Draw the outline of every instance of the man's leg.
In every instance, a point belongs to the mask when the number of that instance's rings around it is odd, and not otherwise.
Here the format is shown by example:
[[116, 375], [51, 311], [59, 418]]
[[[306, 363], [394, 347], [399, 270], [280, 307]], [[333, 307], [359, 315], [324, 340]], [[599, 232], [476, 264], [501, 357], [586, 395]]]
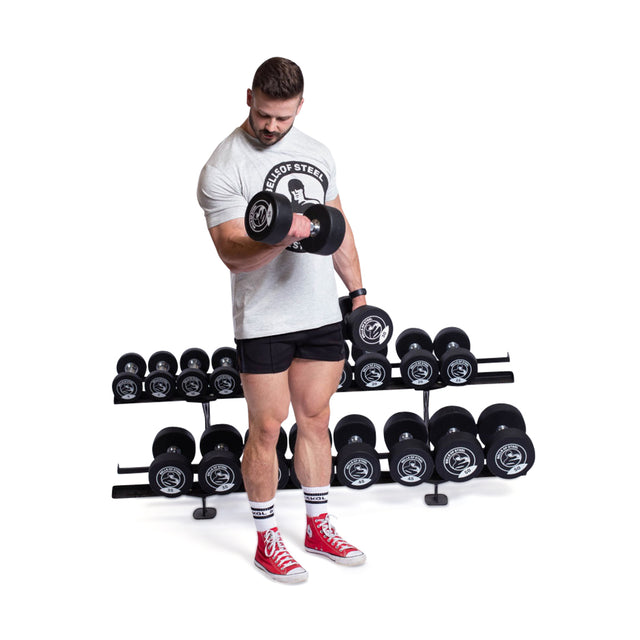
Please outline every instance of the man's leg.
[[280, 433], [280, 428], [287, 416], [290, 399], [287, 372], [272, 374], [241, 374], [243, 389], [249, 412], [249, 433], [242, 458], [242, 475], [258, 534], [258, 544], [255, 560], [257, 566], [275, 580], [286, 582], [299, 582], [307, 578], [307, 573], [290, 555], [281, 539], [274, 513], [274, 504], [277, 487], [278, 465], [276, 446]]
[[367, 558], [364, 554], [338, 536], [329, 521], [327, 505], [331, 471], [331, 446], [328, 431], [330, 411], [330, 398], [337, 389], [345, 361], [336, 362], [294, 359], [289, 371], [289, 386], [291, 393], [291, 401], [296, 419], [297, 431], [294, 460], [296, 474], [301, 484], [307, 509], [307, 526], [305, 540], [305, 550], [323, 555], [341, 564], [352, 565], [362, 564]]

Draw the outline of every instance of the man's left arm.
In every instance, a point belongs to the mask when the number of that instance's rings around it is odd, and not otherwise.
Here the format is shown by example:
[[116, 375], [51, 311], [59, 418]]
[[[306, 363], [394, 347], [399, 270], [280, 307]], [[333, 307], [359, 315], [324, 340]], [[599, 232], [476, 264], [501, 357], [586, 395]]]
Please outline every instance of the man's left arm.
[[[347, 288], [349, 292], [362, 288], [362, 279], [359, 259], [352, 230], [348, 221], [342, 209], [339, 194], [336, 198], [325, 203], [328, 206], [333, 207], [341, 211], [345, 219], [345, 225], [346, 227], [344, 239], [339, 249], [332, 255], [334, 267], [339, 276]], [[366, 304], [366, 296], [359, 296], [353, 299], [353, 307], [354, 309]]]

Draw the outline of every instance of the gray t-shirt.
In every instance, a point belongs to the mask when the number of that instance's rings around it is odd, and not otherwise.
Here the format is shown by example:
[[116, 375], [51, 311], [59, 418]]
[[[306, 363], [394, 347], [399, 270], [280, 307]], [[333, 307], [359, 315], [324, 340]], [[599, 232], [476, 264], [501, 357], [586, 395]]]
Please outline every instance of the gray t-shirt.
[[[301, 213], [310, 205], [334, 200], [338, 194], [335, 177], [335, 165], [329, 150], [323, 145], [295, 128], [272, 146], [264, 146], [239, 127], [217, 147], [201, 171], [198, 187], [198, 200], [204, 212], [208, 229], [233, 219], [243, 218], [249, 200], [259, 191], [269, 191], [283, 194], [291, 200], [294, 212]], [[304, 252], [292, 245], [264, 267], [247, 273], [231, 274], [234, 331], [236, 339], [248, 339], [316, 328], [341, 320], [332, 258]]]

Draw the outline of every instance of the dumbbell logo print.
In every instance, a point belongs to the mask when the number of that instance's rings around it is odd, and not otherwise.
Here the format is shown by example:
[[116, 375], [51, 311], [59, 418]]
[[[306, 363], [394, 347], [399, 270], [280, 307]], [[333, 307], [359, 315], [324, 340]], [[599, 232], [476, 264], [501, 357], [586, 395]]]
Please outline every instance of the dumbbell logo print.
[[374, 313], [364, 318], [359, 325], [359, 336], [362, 343], [368, 347], [377, 347], [386, 343], [389, 335], [390, 327], [383, 317]]
[[249, 210], [247, 217], [247, 223], [252, 232], [256, 234], [261, 234], [270, 226], [273, 218], [273, 208], [270, 202], [263, 199], [259, 199], [253, 203]]

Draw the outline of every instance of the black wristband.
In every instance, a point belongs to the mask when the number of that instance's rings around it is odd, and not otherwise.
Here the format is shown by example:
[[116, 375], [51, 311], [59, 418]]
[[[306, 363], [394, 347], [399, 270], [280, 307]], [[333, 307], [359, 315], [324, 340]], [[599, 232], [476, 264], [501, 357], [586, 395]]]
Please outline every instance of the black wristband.
[[367, 294], [367, 293], [366, 289], [362, 288], [349, 292], [349, 296], [352, 300], [356, 297], [363, 296]]

